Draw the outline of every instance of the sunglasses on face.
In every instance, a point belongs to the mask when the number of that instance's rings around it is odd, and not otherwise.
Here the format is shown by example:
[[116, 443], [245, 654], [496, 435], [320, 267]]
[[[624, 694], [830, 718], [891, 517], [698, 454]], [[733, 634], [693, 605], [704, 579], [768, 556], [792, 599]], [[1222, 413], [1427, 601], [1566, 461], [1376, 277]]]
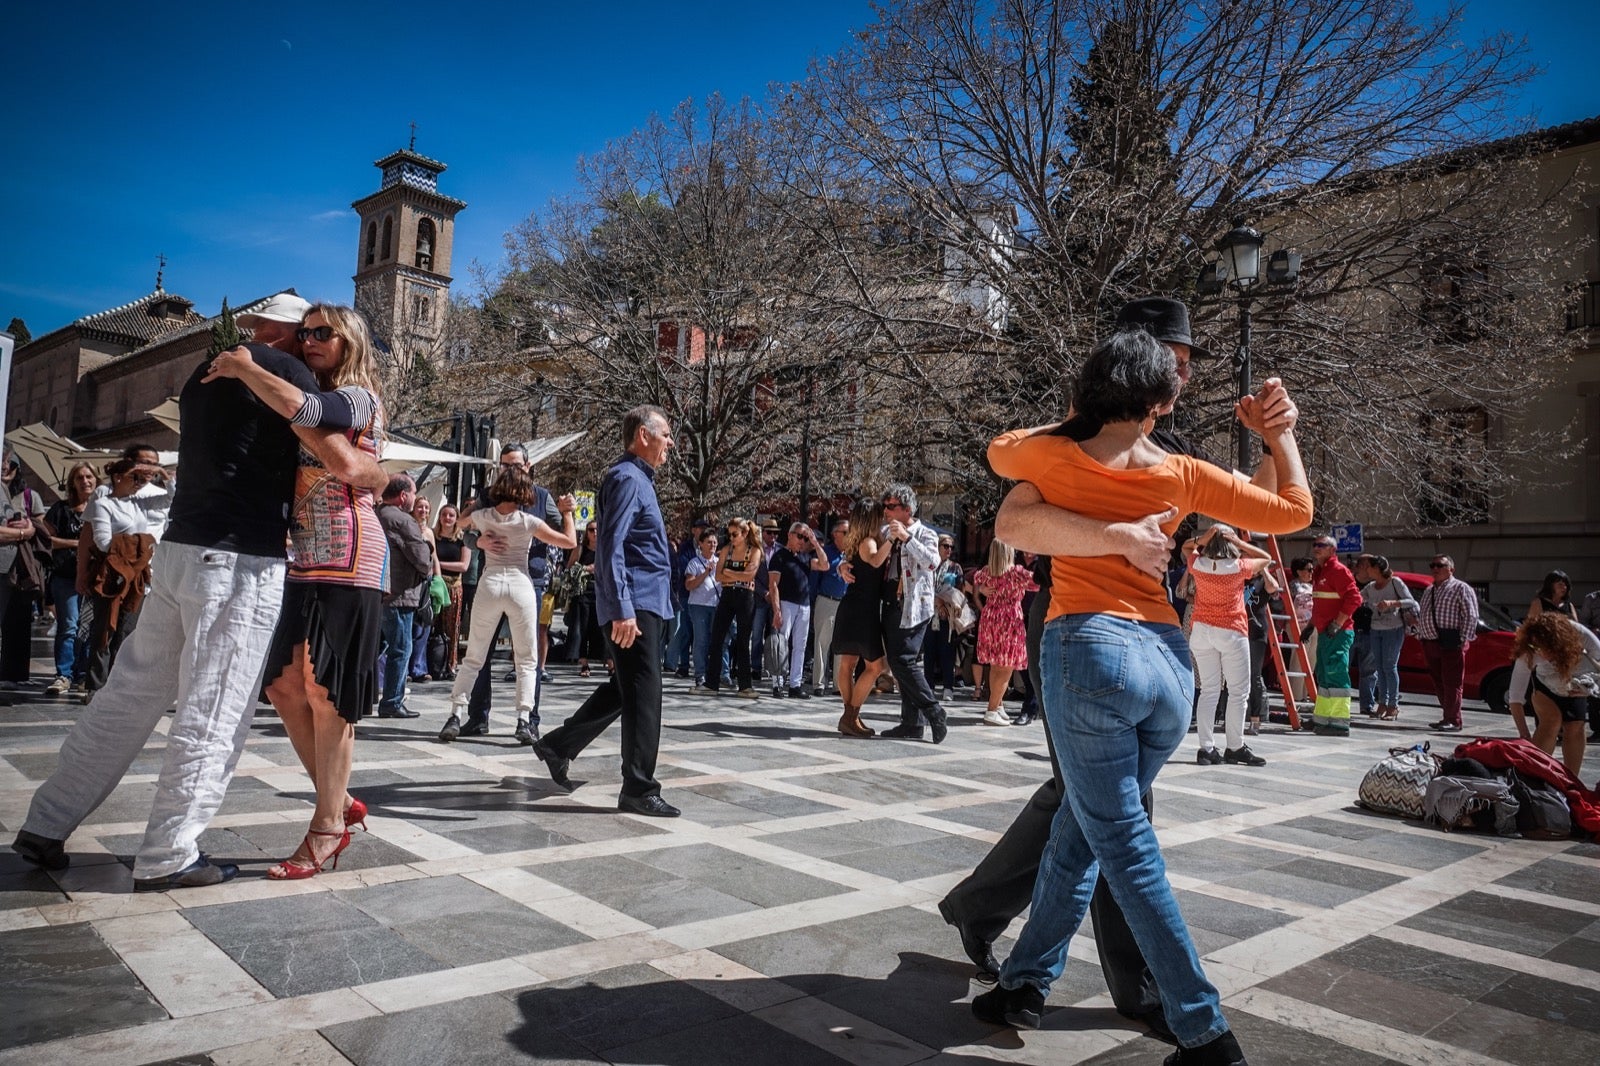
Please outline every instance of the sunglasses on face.
[[1443, 563], [1430, 563], [1429, 568], [1434, 570], [1445, 569], [1449, 569], [1449, 564]]
[[337, 335], [332, 327], [325, 325], [313, 328], [303, 327], [297, 329], [295, 333], [296, 339], [302, 342], [311, 339], [325, 343]]

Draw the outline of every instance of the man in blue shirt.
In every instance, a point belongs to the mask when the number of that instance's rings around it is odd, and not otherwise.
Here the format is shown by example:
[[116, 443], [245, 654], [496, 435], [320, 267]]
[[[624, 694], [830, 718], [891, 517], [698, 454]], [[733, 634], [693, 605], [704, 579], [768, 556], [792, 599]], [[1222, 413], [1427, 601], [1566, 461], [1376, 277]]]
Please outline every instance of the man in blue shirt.
[[830, 651], [834, 627], [840, 601], [849, 587], [838, 572], [844, 557], [840, 546], [849, 534], [849, 519], [840, 518], [833, 521], [829, 539], [823, 550], [829, 569], [818, 576], [812, 619], [813, 672], [812, 677], [816, 696], [828, 695], [835, 676], [835, 664]]
[[563, 725], [532, 745], [535, 753], [544, 760], [555, 783], [571, 792], [574, 787], [567, 774], [570, 762], [614, 721], [621, 717], [622, 784], [618, 810], [656, 817], [677, 817], [680, 811], [662, 799], [655, 773], [661, 722], [662, 674], [661, 642], [666, 622], [673, 617], [669, 542], [654, 483], [654, 475], [674, 443], [665, 411], [653, 405], [641, 405], [624, 414], [622, 429], [626, 452], [606, 473], [598, 491], [595, 567], [596, 617], [611, 651], [615, 671]]

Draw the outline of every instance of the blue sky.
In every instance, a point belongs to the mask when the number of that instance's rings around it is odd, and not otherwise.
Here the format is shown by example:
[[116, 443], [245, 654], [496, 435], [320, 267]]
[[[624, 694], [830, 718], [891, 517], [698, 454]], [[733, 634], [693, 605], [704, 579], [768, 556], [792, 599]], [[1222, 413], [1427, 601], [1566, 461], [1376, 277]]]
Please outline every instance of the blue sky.
[[[138, 298], [153, 289], [158, 252], [167, 255], [165, 286], [213, 314], [225, 294], [236, 303], [292, 285], [308, 297], [350, 301], [358, 229], [348, 203], [378, 188], [372, 161], [403, 145], [415, 120], [418, 151], [449, 164], [440, 189], [470, 204], [458, 218], [453, 268], [458, 287], [472, 287], [471, 263], [495, 269], [506, 230], [572, 186], [575, 161], [687, 97], [763, 95], [768, 84], [800, 78], [810, 57], [834, 52], [872, 15], [865, 0], [554, 3], [398, 0], [273, 5], [179, 0], [157, 6], [91, 1], [12, 3], [0, 21], [7, 46], [0, 106], [8, 157], [0, 169], [8, 237], [0, 272], [0, 327], [19, 314], [37, 337], [76, 317]], [[1582, 0], [1475, 0], [1469, 7], [1466, 37], [1502, 29], [1528, 37], [1528, 59], [1546, 69], [1518, 103], [1545, 126], [1600, 113], [1588, 63], [1592, 6]]]

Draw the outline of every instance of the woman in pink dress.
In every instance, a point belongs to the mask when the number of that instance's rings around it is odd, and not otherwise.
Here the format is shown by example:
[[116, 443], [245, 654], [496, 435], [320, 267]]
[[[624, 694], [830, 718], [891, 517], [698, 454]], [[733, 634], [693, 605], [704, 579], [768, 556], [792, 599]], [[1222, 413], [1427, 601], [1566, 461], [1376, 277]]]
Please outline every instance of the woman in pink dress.
[[977, 572], [974, 581], [976, 594], [981, 603], [978, 627], [977, 662], [989, 665], [988, 706], [982, 720], [985, 725], [1008, 726], [1013, 723], [1000, 709], [1012, 671], [1027, 669], [1026, 633], [1021, 604], [1025, 594], [1038, 588], [1029, 570], [1015, 563], [1013, 548], [996, 538], [991, 542], [988, 565]]

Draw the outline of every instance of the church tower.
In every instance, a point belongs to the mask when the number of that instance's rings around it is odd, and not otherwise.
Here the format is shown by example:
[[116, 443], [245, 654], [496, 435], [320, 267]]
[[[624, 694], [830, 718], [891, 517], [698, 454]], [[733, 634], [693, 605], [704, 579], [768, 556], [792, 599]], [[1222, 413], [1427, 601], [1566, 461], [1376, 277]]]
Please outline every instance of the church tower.
[[419, 355], [438, 360], [449, 289], [454, 216], [467, 204], [438, 192], [438, 178], [447, 165], [416, 153], [413, 145], [374, 162], [382, 173], [380, 190], [351, 203], [360, 220], [354, 306], [366, 316], [376, 336], [402, 366], [409, 366]]

